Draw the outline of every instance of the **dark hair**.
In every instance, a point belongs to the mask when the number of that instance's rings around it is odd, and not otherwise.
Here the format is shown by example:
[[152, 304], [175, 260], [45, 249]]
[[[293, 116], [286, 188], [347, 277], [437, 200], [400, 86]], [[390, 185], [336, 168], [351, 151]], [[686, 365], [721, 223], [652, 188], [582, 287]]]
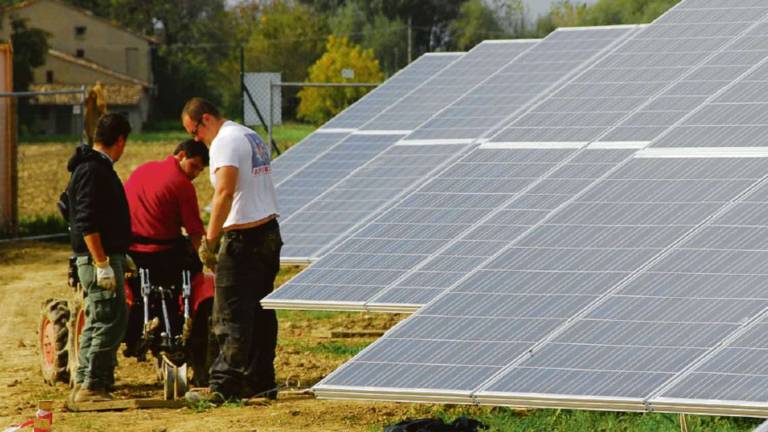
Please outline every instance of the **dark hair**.
[[129, 122], [123, 115], [115, 113], [109, 113], [101, 116], [98, 121], [94, 136], [94, 142], [109, 148], [115, 145], [120, 136], [127, 138], [131, 131], [131, 127]]
[[173, 153], [175, 156], [183, 150], [188, 158], [200, 157], [202, 161], [204, 166], [209, 166], [209, 152], [207, 147], [204, 143], [190, 139], [189, 139], [178, 144]]
[[201, 121], [203, 114], [208, 114], [217, 118], [221, 118], [220, 110], [211, 102], [203, 98], [197, 97], [192, 97], [185, 105], [182, 111], [182, 120], [185, 115], [195, 122]]

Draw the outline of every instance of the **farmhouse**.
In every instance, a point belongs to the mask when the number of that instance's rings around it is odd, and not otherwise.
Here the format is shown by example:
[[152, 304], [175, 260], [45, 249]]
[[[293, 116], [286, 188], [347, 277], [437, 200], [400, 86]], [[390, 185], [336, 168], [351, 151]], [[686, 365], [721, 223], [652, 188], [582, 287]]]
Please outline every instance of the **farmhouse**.
[[[8, 38], [10, 31], [9, 20], [15, 16], [27, 19], [27, 26], [44, 30], [50, 34], [48, 42], [50, 46], [45, 65], [35, 69], [33, 83], [30, 87], [31, 91], [52, 90], [84, 86], [89, 87], [100, 82], [104, 88], [108, 106], [111, 111], [122, 112], [128, 116], [135, 131], [141, 131], [142, 122], [146, 122], [150, 107], [149, 100], [153, 86], [151, 63], [151, 51], [153, 40], [124, 28], [108, 20], [94, 15], [89, 11], [69, 4], [60, 0], [29, 0], [5, 9], [4, 22], [0, 30], [0, 38]], [[80, 118], [77, 114], [80, 102], [80, 95], [61, 95], [35, 98], [32, 103], [37, 106], [33, 128], [36, 133], [56, 134], [71, 133], [76, 130]]]

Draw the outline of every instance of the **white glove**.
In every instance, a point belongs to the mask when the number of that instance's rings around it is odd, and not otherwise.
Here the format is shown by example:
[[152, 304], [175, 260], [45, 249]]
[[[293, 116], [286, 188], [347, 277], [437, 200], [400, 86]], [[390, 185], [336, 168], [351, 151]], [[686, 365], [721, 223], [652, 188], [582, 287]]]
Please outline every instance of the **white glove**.
[[94, 259], [94, 265], [96, 268], [96, 285], [108, 290], [114, 290], [116, 287], [116, 280], [114, 271], [110, 265], [109, 257], [107, 257], [105, 261], [101, 262], [96, 262]]

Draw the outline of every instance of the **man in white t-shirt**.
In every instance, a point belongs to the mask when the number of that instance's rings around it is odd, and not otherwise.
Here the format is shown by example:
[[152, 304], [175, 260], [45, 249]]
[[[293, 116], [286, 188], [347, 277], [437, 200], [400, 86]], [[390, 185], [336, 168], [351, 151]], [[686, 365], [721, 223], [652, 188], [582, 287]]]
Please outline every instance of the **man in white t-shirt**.
[[[214, 191], [211, 207], [211, 216], [200, 250], [201, 259], [209, 268], [216, 268], [213, 330], [219, 345], [220, 351], [210, 370], [210, 389], [205, 392], [190, 392], [187, 399], [206, 399], [214, 403], [226, 400], [262, 396], [274, 399], [277, 394], [275, 380], [274, 363], [277, 333], [277, 321], [275, 311], [262, 309], [259, 301], [272, 291], [280, 263], [281, 238], [277, 218], [278, 212], [275, 188], [272, 181], [270, 148], [253, 130], [223, 118], [215, 106], [202, 98], [191, 98], [182, 111], [182, 125], [195, 140], [202, 141], [210, 147], [210, 176]], [[214, 246], [221, 236], [222, 240], [217, 256], [213, 254]]]

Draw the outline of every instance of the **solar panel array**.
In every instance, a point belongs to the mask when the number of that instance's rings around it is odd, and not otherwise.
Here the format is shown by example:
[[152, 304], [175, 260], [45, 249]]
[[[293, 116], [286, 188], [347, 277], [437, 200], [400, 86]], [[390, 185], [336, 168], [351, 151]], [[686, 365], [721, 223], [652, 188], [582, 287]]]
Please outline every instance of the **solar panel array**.
[[[422, 118], [427, 119], [437, 111], [447, 106], [526, 50], [535, 45], [535, 41], [495, 41], [482, 43], [362, 126], [361, 130], [352, 134], [347, 140], [355, 139], [364, 142], [371, 136], [379, 136], [388, 143], [357, 159], [358, 168], [334, 176], [335, 183], [332, 187], [316, 188], [315, 197], [293, 214], [280, 220], [284, 241], [283, 256], [286, 260], [305, 261], [315, 257], [336, 238], [354, 227], [381, 205], [407, 190], [408, 186], [425, 177], [455, 152], [454, 148], [392, 149], [393, 145], [411, 130], [393, 130], [396, 119], [408, 119], [407, 124], [399, 123], [402, 127], [409, 128]], [[335, 151], [325, 156], [331, 159], [342, 152]], [[307, 185], [303, 183], [295, 187], [301, 189]]]
[[[758, 137], [765, 126], [763, 87], [768, 52], [761, 46], [768, 6], [759, 0], [735, 0], [725, 7], [713, 0], [686, 0], [541, 103], [491, 140], [442, 172], [466, 172], [459, 180], [438, 176], [390, 211], [407, 210], [412, 202], [447, 203], [437, 214], [456, 218], [429, 222], [430, 211], [411, 214], [414, 223], [428, 222], [413, 229], [405, 212], [401, 229], [412, 233], [390, 246], [394, 258], [366, 261], [376, 237], [344, 242], [363, 251], [360, 255], [328, 256], [331, 271], [340, 263], [368, 272], [366, 265], [381, 265], [382, 272], [357, 274], [347, 290], [363, 289], [376, 273], [397, 302], [429, 303], [315, 387], [320, 397], [433, 401], [503, 405], [698, 412], [711, 414], [768, 415], [766, 385], [768, 298], [763, 292], [768, 234], [768, 151]], [[383, 276], [404, 262], [409, 270], [388, 281]], [[426, 248], [438, 250], [414, 265], [407, 262]], [[467, 201], [437, 194], [464, 191]], [[382, 232], [375, 222], [361, 231]], [[377, 288], [353, 302], [366, 302]], [[316, 272], [314, 278], [340, 277]], [[435, 248], [434, 239], [448, 240]]]
[[[586, 143], [578, 142], [531, 143], [527, 142], [493, 143], [507, 138], [509, 129], [520, 129], [518, 120], [467, 157], [469, 162], [475, 156], [486, 163], [478, 164], [461, 162], [451, 167], [333, 250], [327, 260], [322, 260], [264, 301], [267, 307], [327, 308], [359, 310], [363, 309], [405, 312], [416, 310], [491, 255], [508, 240], [545, 215], [558, 198], [567, 199], [589, 182], [582, 174], [580, 166], [563, 168], [571, 173], [554, 172], [550, 179], [544, 175], [573, 157], [574, 151], [562, 151], [546, 165], [537, 165], [539, 171], [526, 162], [515, 163], [515, 148], [548, 146], [577, 148]], [[732, 82], [702, 72], [716, 67], [727, 67], [731, 75], [747, 72], [760, 57], [752, 56], [752, 63], [742, 59], [744, 42], [759, 35], [763, 27], [753, 22], [753, 29], [742, 25], [742, 34], [735, 33], [731, 26], [723, 26], [724, 37], [708, 27], [706, 35], [717, 40], [719, 44], [700, 44], [674, 68], [675, 73], [657, 75], [659, 68], [652, 63], [641, 68], [656, 90], [656, 95], [636, 96], [631, 101], [635, 110], [622, 114], [631, 120], [641, 113], [651, 112], [681, 120], [681, 112], [660, 110], [674, 94], [686, 99], [694, 92], [700, 104]], [[563, 94], [575, 93], [573, 88], [582, 88], [587, 77], [604, 76], [606, 62], [617, 65], [615, 58], [628, 61], [622, 50], [638, 50], [631, 39], [534, 107], [523, 119], [535, 113], [550, 113], [550, 106], [562, 106]], [[671, 40], [669, 28], [688, 29], [692, 23], [674, 24], [666, 17], [680, 15], [673, 11], [652, 26], [637, 33], [633, 38], [643, 41], [641, 53], [652, 49], [666, 66], [670, 61], [665, 49], [674, 54], [681, 48]], [[578, 118], [591, 113], [596, 104], [577, 98], [578, 105], [570, 106], [568, 114]], [[598, 98], [603, 107], [627, 102], [625, 97], [609, 95]], [[639, 142], [601, 142], [594, 147], [637, 147]], [[599, 130], [596, 138], [610, 134], [627, 122], [617, 122], [613, 129]], [[630, 87], [637, 85], [637, 73], [621, 84]], [[356, 277], [365, 282], [362, 286], [348, 283], [347, 279]], [[654, 138], [665, 130], [656, 131], [652, 136], [643, 128], [644, 136]], [[693, 92], [679, 90], [691, 86], [699, 90]], [[537, 201], [550, 200], [549, 207]], [[705, 21], [712, 18], [705, 14], [700, 17]], [[698, 40], [690, 34], [685, 40]]]
[[[532, 176], [537, 177], [543, 173], [505, 174], [503, 164], [492, 165], [486, 161], [466, 161], [455, 169], [442, 173], [437, 179], [442, 185], [431, 184], [381, 216], [365, 229], [351, 237], [326, 257], [263, 301], [266, 307], [283, 306], [282, 299], [290, 300], [289, 306], [329, 308], [360, 308], [363, 302], [372, 297], [403, 273], [470, 226], [478, 215], [507, 199]], [[515, 70], [518, 62], [528, 65], [555, 63], [552, 68], [561, 72], [532, 79], [537, 83], [533, 85], [539, 92], [553, 85], [606, 48], [638, 28], [618, 28], [574, 29], [555, 32], [551, 37], [554, 42], [544, 41], [518, 58], [471, 92], [485, 94], [499, 86], [497, 75], [506, 77], [513, 82], [519, 80], [519, 74], [509, 72]], [[412, 154], [421, 153], [446, 159], [459, 155], [472, 147], [443, 144], [439, 141], [426, 143], [402, 142], [372, 161], [371, 165], [389, 167], [380, 174], [381, 185], [389, 185], [408, 173], [413, 176], [407, 181], [414, 183], [424, 174], [413, 170]], [[535, 98], [529, 94], [510, 100], [504, 107], [497, 108], [497, 114], [512, 115]], [[569, 51], [562, 51], [562, 34], [577, 34], [583, 37], [571, 37], [581, 41], [578, 58]], [[466, 96], [443, 112], [453, 109], [474, 109], [475, 100]], [[474, 190], [460, 190], [461, 194], [453, 194], [456, 184], [465, 181], [473, 182]], [[338, 205], [329, 205], [326, 210], [345, 218]], [[350, 193], [337, 187], [328, 191], [348, 198]], [[493, 195], [472, 196], [492, 187], [497, 189]], [[493, 166], [495, 171], [467, 177], [474, 170], [484, 171]], [[479, 205], [478, 196], [484, 202], [483, 207], [468, 213], [467, 208]], [[433, 219], [439, 225], [430, 230], [422, 229]], [[316, 224], [306, 222], [307, 230], [317, 230]], [[517, 184], [506, 180], [515, 176], [519, 177]], [[356, 261], [356, 257], [365, 257], [365, 262]], [[433, 163], [416, 167], [431, 168]], [[539, 170], [546, 169], [546, 165], [538, 165]], [[403, 169], [403, 174], [397, 173], [392, 171]], [[568, 64], [570, 69], [563, 68], [561, 64]], [[393, 254], [393, 248], [398, 249], [397, 255]], [[475, 138], [479, 138], [482, 133], [478, 131]], [[565, 53], [568, 60], [560, 58]]]
[[349, 145], [341, 146], [345, 139], [358, 128], [449, 65], [461, 57], [460, 53], [424, 54], [423, 55], [313, 133], [279, 157], [273, 162], [273, 177], [277, 187], [281, 217], [285, 219], [312, 199], [363, 163], [377, 147], [375, 141], [372, 149], [367, 147], [365, 142], [355, 141], [359, 146], [350, 150]]

